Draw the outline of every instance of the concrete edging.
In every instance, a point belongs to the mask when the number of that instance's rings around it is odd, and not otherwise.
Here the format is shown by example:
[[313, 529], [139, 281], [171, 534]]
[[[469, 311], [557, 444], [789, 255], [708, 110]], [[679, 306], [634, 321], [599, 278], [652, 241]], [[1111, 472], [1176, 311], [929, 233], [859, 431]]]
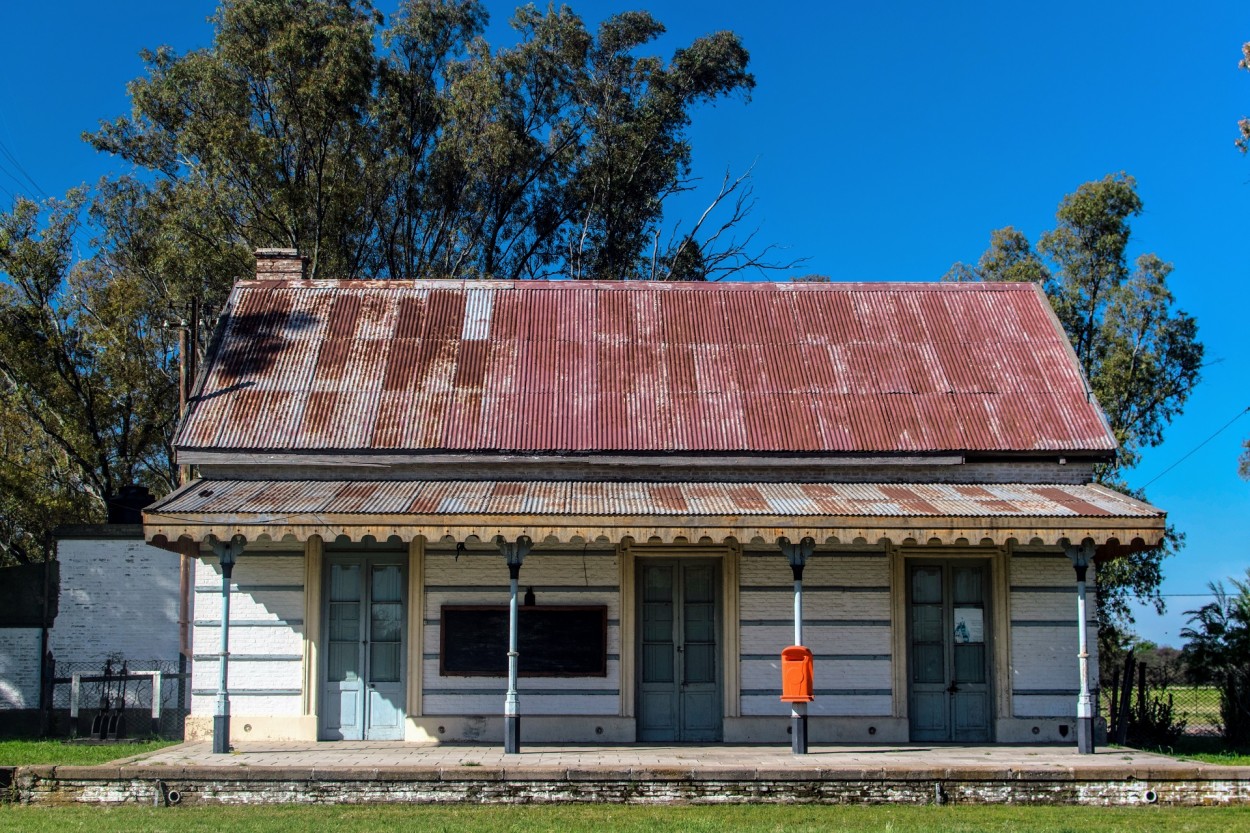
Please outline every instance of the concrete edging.
[[13, 774], [13, 793], [22, 804], [59, 805], [80, 803], [170, 805], [256, 804], [459, 803], [832, 803], [1007, 803], [1180, 806], [1250, 804], [1250, 768], [1201, 765], [1164, 768], [1103, 766], [1035, 768], [965, 767], [680, 767], [560, 766], [240, 767], [106, 765], [18, 767]]

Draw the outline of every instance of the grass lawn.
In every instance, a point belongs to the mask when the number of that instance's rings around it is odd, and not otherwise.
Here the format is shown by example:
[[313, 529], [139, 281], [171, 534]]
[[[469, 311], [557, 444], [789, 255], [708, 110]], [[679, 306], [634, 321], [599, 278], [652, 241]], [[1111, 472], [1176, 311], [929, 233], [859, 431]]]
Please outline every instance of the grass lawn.
[[971, 806], [950, 807], [753, 805], [712, 807], [702, 806], [438, 806], [325, 807], [115, 808], [79, 807], [50, 808], [0, 807], [0, 830], [57, 833], [64, 831], [121, 831], [143, 833], [297, 831], [332, 830], [336, 833], [362, 833], [366, 831], [472, 831], [476, 833], [506, 833], [602, 831], [696, 831], [700, 833], [803, 831], [918, 833], [971, 833], [979, 830], [1006, 833], [1071, 833], [1094, 830], [1100, 833], [1163, 833], [1250, 832], [1250, 810], [1231, 808], [1134, 808]]
[[1148, 751], [1156, 752], [1178, 758], [1206, 763], [1236, 766], [1250, 766], [1250, 749], [1242, 748], [1228, 748], [1223, 738], [1184, 737], [1173, 747], [1150, 748]]
[[51, 765], [90, 765], [99, 764], [148, 752], [171, 745], [177, 741], [158, 740], [129, 743], [99, 744], [69, 743], [59, 740], [20, 739], [0, 739], [0, 766]]

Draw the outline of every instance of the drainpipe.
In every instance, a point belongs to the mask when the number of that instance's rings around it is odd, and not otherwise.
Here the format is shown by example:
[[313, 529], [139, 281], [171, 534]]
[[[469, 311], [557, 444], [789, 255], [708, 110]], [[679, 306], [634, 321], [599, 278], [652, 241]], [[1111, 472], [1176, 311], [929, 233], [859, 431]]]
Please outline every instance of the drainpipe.
[[506, 542], [502, 537], [496, 537], [496, 545], [505, 557], [508, 566], [510, 578], [509, 635], [508, 668], [508, 685], [504, 709], [504, 754], [520, 754], [520, 723], [518, 689], [518, 619], [519, 615], [518, 600], [519, 572], [525, 557], [532, 547], [532, 540], [525, 536], [520, 536], [515, 543]]
[[1077, 742], [1079, 754], [1094, 754], [1093, 700], [1089, 686], [1089, 663], [1086, 588], [1087, 571], [1094, 558], [1094, 542], [1087, 539], [1080, 547], [1067, 547], [1066, 551], [1074, 566], [1077, 583], [1077, 606], [1079, 689], [1077, 708]]
[[243, 536], [235, 535], [228, 544], [223, 544], [213, 536], [209, 537], [210, 544], [219, 561], [222, 571], [222, 610], [219, 661], [219, 678], [216, 711], [213, 726], [213, 754], [227, 754], [230, 750], [230, 708], [228, 692], [228, 670], [229, 618], [231, 594], [230, 583], [234, 565], [245, 544]]
[[[777, 539], [779, 546], [791, 566], [794, 584], [793, 598], [794, 636], [794, 646], [803, 646], [802, 621], [802, 580], [805, 563], [814, 551], [814, 539], [805, 536], [797, 545], [784, 538]], [[804, 702], [791, 702], [791, 729], [792, 753], [798, 755], [808, 753], [808, 704]]]

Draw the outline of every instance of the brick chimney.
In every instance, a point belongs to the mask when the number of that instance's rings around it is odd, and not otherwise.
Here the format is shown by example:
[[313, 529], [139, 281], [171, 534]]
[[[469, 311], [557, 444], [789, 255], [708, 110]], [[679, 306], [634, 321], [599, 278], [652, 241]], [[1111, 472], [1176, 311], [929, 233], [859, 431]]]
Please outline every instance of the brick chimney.
[[255, 250], [256, 264], [256, 279], [261, 280], [304, 280], [308, 258], [300, 255], [297, 249], [261, 248]]

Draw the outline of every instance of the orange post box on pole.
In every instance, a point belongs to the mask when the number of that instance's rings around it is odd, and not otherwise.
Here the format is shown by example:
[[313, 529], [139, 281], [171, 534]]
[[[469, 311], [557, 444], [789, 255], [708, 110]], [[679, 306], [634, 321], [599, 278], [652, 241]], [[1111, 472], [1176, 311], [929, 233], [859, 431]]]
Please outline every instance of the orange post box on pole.
[[795, 645], [784, 648], [781, 654], [782, 680], [782, 692], [781, 701], [791, 703], [806, 703], [814, 700], [814, 674], [813, 655], [809, 648]]

